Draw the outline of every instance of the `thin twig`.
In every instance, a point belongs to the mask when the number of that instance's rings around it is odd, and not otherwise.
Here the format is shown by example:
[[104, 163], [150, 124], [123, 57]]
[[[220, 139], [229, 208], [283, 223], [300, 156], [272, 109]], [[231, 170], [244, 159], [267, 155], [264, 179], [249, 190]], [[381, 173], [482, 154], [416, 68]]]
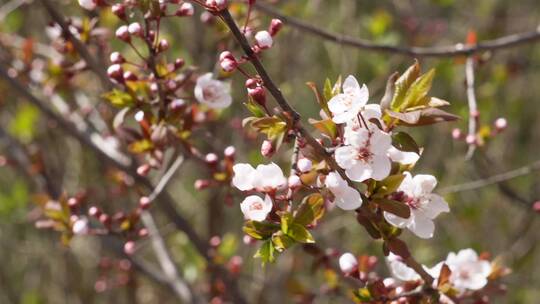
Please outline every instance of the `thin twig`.
[[109, 90], [115, 86], [109, 78], [103, 65], [99, 64], [96, 60], [90, 53], [86, 45], [85, 45], [76, 37], [72, 34], [66, 21], [64, 17], [49, 0], [41, 0], [41, 2], [53, 20], [61, 27], [64, 34], [69, 40], [73, 45], [76, 50], [84, 60], [89, 68], [95, 72], [104, 87]]
[[487, 40], [474, 45], [465, 45], [461, 44], [433, 47], [417, 47], [395, 46], [380, 44], [375, 43], [371, 41], [331, 32], [290, 16], [285, 15], [265, 4], [259, 2], [254, 5], [257, 9], [280, 19], [286, 24], [308, 33], [339, 44], [369, 51], [390, 53], [413, 57], [447, 57], [466, 56], [486, 51], [491, 51], [509, 48], [529, 43], [537, 43], [540, 39], [540, 27], [533, 31], [514, 34], [491, 40]]
[[477, 132], [479, 116], [475, 91], [475, 83], [474, 66], [475, 60], [473, 56], [468, 56], [465, 65], [466, 84], [466, 88], [469, 111], [468, 132], [468, 137], [474, 138], [475, 140], [469, 144], [468, 150], [466, 155], [466, 159], [471, 159], [473, 155], [477, 145]]
[[522, 167], [506, 172], [494, 175], [488, 177], [460, 184], [449, 186], [441, 189], [438, 191], [442, 194], [447, 194], [460, 192], [469, 191], [500, 183], [506, 181], [522, 176], [527, 175], [540, 170], [540, 160], [539, 160], [532, 163]]

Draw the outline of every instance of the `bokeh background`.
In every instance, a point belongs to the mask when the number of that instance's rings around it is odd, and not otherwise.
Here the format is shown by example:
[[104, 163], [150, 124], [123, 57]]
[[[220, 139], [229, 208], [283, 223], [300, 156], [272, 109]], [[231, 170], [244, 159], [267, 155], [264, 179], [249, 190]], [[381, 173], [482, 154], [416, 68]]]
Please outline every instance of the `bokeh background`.
[[[415, 172], [438, 176], [440, 189], [453, 211], [437, 218], [435, 238], [423, 241], [406, 232], [403, 236], [420, 262], [431, 265], [445, 258], [448, 252], [470, 247], [498, 258], [513, 271], [505, 279], [507, 294], [495, 299], [495, 303], [537, 303], [540, 296], [539, 214], [533, 211], [533, 203], [540, 199], [540, 170], [507, 181], [470, 190], [454, 186], [529, 165], [540, 159], [540, 47], [537, 43], [481, 54], [476, 71], [476, 90], [482, 127], [491, 127], [496, 118], [505, 117], [509, 124], [507, 129], [477, 150], [472, 160], [465, 160], [466, 143], [451, 139], [452, 128], [466, 130], [468, 115], [465, 82], [464, 58], [418, 58], [424, 69], [435, 68], [437, 73], [431, 94], [451, 102], [450, 111], [463, 117], [460, 121], [410, 131], [425, 150]], [[131, 274], [128, 285], [113, 287], [113, 278], [126, 274], [106, 269], [102, 256], [109, 257], [112, 264], [121, 262], [101, 241], [91, 237], [76, 237], [69, 248], [62, 246], [56, 233], [34, 228], [36, 184], [8, 160], [8, 151], [17, 147], [5, 134], [21, 143], [24, 149], [47, 164], [47, 174], [59, 188], [70, 194], [85, 189], [91, 192], [90, 201], [111, 210], [126, 208], [136, 202], [135, 194], [114, 196], [115, 190], [103, 164], [77, 143], [49, 124], [36, 109], [17, 96], [5, 83], [0, 82], [0, 242], [0, 303], [175, 303], [169, 291], [136, 273]], [[318, 27], [383, 44], [406, 46], [440, 46], [463, 42], [471, 31], [476, 32], [479, 41], [537, 29], [540, 23], [540, 3], [536, 0], [435, 0], [429, 1], [291, 0], [272, 1], [281, 12], [304, 20]], [[251, 258], [256, 248], [242, 243], [242, 217], [238, 206], [242, 196], [235, 194], [233, 208], [223, 204], [225, 190], [196, 191], [192, 183], [202, 175], [196, 164], [188, 162], [168, 187], [183, 214], [190, 219], [198, 232], [208, 238], [216, 233], [222, 236], [221, 252], [225, 258], [238, 254], [244, 258], [245, 265], [240, 280], [243, 292], [255, 303], [294, 302], [282, 289], [298, 295], [307, 290], [320, 294], [315, 303], [346, 303], [346, 299], [320, 293], [321, 286], [332, 281], [331, 275], [310, 271], [310, 260], [297, 247], [280, 256], [276, 264], [261, 268], [258, 261]], [[321, 86], [327, 77], [334, 80], [340, 75], [354, 75], [369, 86], [372, 103], [382, 98], [387, 77], [394, 71], [402, 71], [414, 61], [412, 57], [371, 51], [340, 45], [286, 26], [276, 39], [275, 47], [264, 54], [264, 63], [287, 97], [304, 118], [317, 117], [318, 109], [312, 93], [305, 83], [310, 80]], [[207, 26], [197, 18], [165, 21], [162, 32], [171, 42], [171, 57], [181, 56], [204, 71], [216, 70], [217, 49], [236, 45], [216, 26]], [[0, 60], [5, 63], [10, 54], [19, 54], [24, 37], [41, 44], [46, 62], [49, 41], [44, 29], [50, 20], [39, 1], [27, 1], [13, 10], [7, 9], [15, 0], [0, 0]], [[262, 138], [250, 139], [232, 127], [248, 113], [241, 104], [245, 97], [242, 77], [235, 74], [232, 78], [235, 104], [224, 113], [223, 121], [232, 128], [211, 126], [212, 133], [202, 133], [199, 145], [204, 152], [221, 151], [229, 144], [237, 147], [237, 161], [266, 162], [258, 152]], [[313, 234], [321, 246], [382, 257], [379, 243], [371, 241], [352, 214], [334, 209]], [[198, 256], [183, 234], [175, 230], [160, 213], [155, 213], [159, 227], [185, 277], [191, 282], [205, 282], [204, 261]], [[72, 87], [62, 94], [98, 107], [103, 90], [91, 72], [73, 78]], [[55, 1], [66, 16], [90, 16], [73, 1]], [[109, 13], [101, 13], [101, 26], [113, 32], [119, 22]], [[286, 165], [290, 157], [290, 146], [274, 156], [274, 161]], [[126, 47], [113, 38], [108, 49], [101, 49], [103, 55]], [[254, 25], [266, 26], [271, 17], [257, 13]], [[142, 242], [138, 254], [152, 260], [151, 250]], [[103, 278], [107, 278], [107, 288], [103, 292]]]

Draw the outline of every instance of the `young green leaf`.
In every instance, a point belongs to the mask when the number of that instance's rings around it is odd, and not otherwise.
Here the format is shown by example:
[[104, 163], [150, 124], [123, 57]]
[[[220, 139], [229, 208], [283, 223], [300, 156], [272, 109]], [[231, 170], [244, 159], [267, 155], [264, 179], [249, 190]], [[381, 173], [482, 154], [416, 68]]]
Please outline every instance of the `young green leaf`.
[[274, 233], [280, 229], [280, 226], [276, 224], [267, 222], [247, 221], [243, 227], [243, 231], [250, 236], [256, 239], [261, 240], [270, 238], [272, 235]]
[[306, 226], [321, 218], [324, 214], [325, 210], [324, 205], [324, 200], [321, 194], [315, 193], [304, 198], [297, 210], [294, 217], [294, 222], [301, 225]]

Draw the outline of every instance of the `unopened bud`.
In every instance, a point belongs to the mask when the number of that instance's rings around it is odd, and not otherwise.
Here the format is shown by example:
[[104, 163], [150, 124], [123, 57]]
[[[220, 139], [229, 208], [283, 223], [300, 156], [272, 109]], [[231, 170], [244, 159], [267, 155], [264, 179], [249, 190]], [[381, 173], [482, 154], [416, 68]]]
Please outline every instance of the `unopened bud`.
[[228, 51], [225, 51], [220, 54], [219, 61], [220, 59], [220, 65], [223, 70], [227, 72], [231, 72], [235, 70], [238, 65], [238, 63], [232, 53]]
[[141, 26], [138, 22], [134, 22], [128, 25], [128, 32], [132, 35], [140, 37], [144, 36], [143, 35], [143, 30]]
[[224, 151], [224, 156], [230, 159], [234, 159], [236, 150], [234, 146], [228, 146]]
[[256, 87], [252, 89], [248, 88], [248, 95], [253, 98], [253, 100], [264, 107], [266, 103], [266, 92], [264, 88], [259, 86]]
[[138, 232], [138, 236], [142, 238], [143, 238], [149, 235], [148, 229], [144, 228], [141, 228]]
[[228, 265], [229, 271], [233, 274], [238, 274], [241, 272], [241, 268], [243, 264], [243, 260], [242, 257], [238, 256], [234, 256], [229, 260]]
[[463, 134], [462, 133], [460, 129], [456, 128], [452, 130], [452, 138], [456, 140], [461, 139]]
[[136, 249], [135, 242], [131, 241], [129, 241], [124, 244], [124, 250], [125, 254], [130, 255], [134, 254]]
[[97, 6], [97, 4], [95, 0], [78, 0], [79, 5], [85, 9], [88, 10], [94, 10]]
[[271, 36], [275, 36], [281, 29], [283, 25], [283, 22], [279, 19], [272, 19], [271, 23], [270, 24], [268, 32], [269, 32]]
[[85, 217], [81, 217], [81, 218], [77, 220], [73, 223], [72, 230], [74, 234], [81, 235], [87, 234], [89, 231], [89, 223], [87, 218]]
[[95, 206], [93, 206], [89, 208], [88, 213], [90, 216], [99, 218], [99, 217], [102, 213], [100, 209]]
[[179, 17], [186, 16], [193, 16], [194, 14], [194, 8], [192, 4], [187, 2], [184, 2], [178, 9], [175, 14], [177, 16], [181, 16]]
[[226, 9], [228, 5], [227, 0], [206, 0], [206, 6], [214, 9], [220, 11]]
[[476, 144], [477, 140], [476, 135], [470, 134], [468, 135], [467, 135], [465, 140], [467, 144], [472, 145]]
[[245, 83], [245, 87], [248, 89], [253, 89], [257, 87], [258, 86], [258, 82], [257, 80], [253, 78], [248, 78], [250, 79], [247, 79]]
[[357, 270], [358, 266], [358, 262], [356, 258], [353, 254], [349, 253], [344, 253], [339, 259], [339, 265], [342, 272], [346, 274], [349, 274]]
[[127, 71], [123, 73], [123, 79], [127, 81], [137, 81], [138, 79], [138, 78], [134, 73], [130, 71]]
[[111, 221], [110, 217], [106, 214], [100, 214], [99, 219], [99, 220], [102, 224], [107, 226], [110, 225]]
[[288, 179], [288, 184], [289, 188], [294, 189], [299, 188], [302, 184], [301, 180], [298, 175], [291, 175]]
[[186, 105], [186, 101], [183, 99], [173, 99], [169, 104], [169, 109], [173, 111], [177, 111], [181, 109], [182, 107]]
[[261, 154], [265, 157], [269, 158], [273, 155], [275, 151], [272, 142], [269, 140], [264, 140], [261, 146]]
[[298, 160], [297, 165], [298, 170], [303, 173], [308, 172], [312, 169], [312, 161], [306, 158], [302, 158]]
[[116, 64], [121, 64], [125, 62], [125, 58], [118, 52], [113, 52], [112, 54], [111, 52], [110, 59], [111, 63]]
[[196, 180], [194, 184], [194, 188], [197, 190], [203, 190], [209, 187], [211, 184], [209, 180], [199, 179], [197, 180]]
[[137, 171], [137, 174], [141, 176], [147, 176], [151, 168], [149, 164], [144, 164], [140, 166], [139, 166], [136, 171]]
[[165, 39], [163, 39], [159, 41], [158, 50], [159, 52], [163, 52], [169, 49], [170, 45], [168, 41]]
[[182, 68], [184, 66], [185, 62], [185, 60], [181, 58], [177, 58], [174, 63], [174, 66], [176, 70]]
[[267, 31], [260, 31], [255, 34], [255, 39], [257, 43], [258, 46], [262, 49], [267, 49], [273, 46], [273, 39], [269, 32]]
[[205, 157], [205, 162], [210, 165], [216, 165], [218, 161], [218, 156], [214, 153], [208, 153]]
[[144, 197], [140, 197], [139, 202], [139, 207], [143, 210], [147, 210], [151, 205], [151, 201], [149, 197], [143, 196]]
[[497, 118], [494, 124], [498, 132], [502, 131], [507, 128], [508, 124], [506, 119], [504, 118], [498, 118], [498, 120]]
[[475, 118], [479, 118], [480, 114], [481, 113], [477, 110], [474, 110], [470, 112], [470, 115], [471, 117], [477, 119]]
[[110, 78], [116, 80], [120, 82], [123, 81], [123, 70], [120, 64], [113, 64], [107, 69], [107, 73]]
[[538, 213], [540, 213], [540, 201], [535, 201], [537, 202], [533, 203], [533, 210]]
[[122, 25], [116, 30], [115, 35], [117, 38], [125, 42], [129, 42], [131, 39], [128, 28], [128, 26], [124, 25]]
[[111, 9], [112, 13], [116, 15], [119, 18], [123, 20], [125, 20], [126, 16], [125, 11], [125, 5], [119, 3], [117, 4], [112, 5]]

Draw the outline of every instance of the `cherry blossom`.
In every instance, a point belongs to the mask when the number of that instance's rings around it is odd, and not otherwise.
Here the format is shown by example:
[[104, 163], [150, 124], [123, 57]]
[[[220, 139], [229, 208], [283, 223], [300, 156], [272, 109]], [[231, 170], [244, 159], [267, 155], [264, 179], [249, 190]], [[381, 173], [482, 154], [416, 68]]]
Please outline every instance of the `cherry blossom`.
[[346, 274], [348, 274], [357, 270], [358, 266], [358, 261], [356, 257], [351, 253], [347, 252], [347, 253], [342, 254], [339, 259], [339, 266], [342, 272]]
[[405, 177], [398, 189], [404, 194], [404, 202], [411, 208], [411, 214], [409, 218], [402, 218], [389, 212], [384, 212], [385, 219], [391, 224], [400, 228], [407, 228], [417, 236], [423, 238], [432, 238], [435, 229], [433, 219], [443, 212], [449, 212], [449, 208], [447, 203], [441, 196], [432, 193], [437, 183], [435, 176], [419, 174], [413, 178], [409, 172], [405, 172]]
[[232, 98], [230, 94], [230, 88], [229, 84], [223, 82], [218, 80], [212, 79], [212, 73], [206, 73], [197, 79], [194, 93], [197, 100], [211, 108], [220, 109], [228, 107], [232, 102]]
[[346, 79], [342, 85], [343, 93], [336, 95], [328, 102], [328, 106], [333, 115], [332, 120], [338, 124], [350, 121], [356, 118], [359, 112], [363, 109], [367, 102], [369, 97], [369, 91], [365, 85], [360, 86], [358, 82], [354, 76], [350, 75]]
[[451, 271], [451, 274], [449, 280], [455, 288], [461, 292], [468, 290], [478, 290], [483, 288], [489, 280], [487, 279], [491, 272], [491, 267], [490, 262], [480, 259], [475, 251], [471, 248], [460, 250], [458, 253], [450, 252], [445, 261], [440, 263], [433, 268], [438, 269], [445, 263]]
[[273, 204], [271, 198], [266, 194], [264, 201], [261, 197], [254, 195], [250, 196], [246, 197], [240, 205], [242, 213], [243, 213], [246, 219], [256, 221], [264, 221], [269, 213], [272, 209]]
[[348, 185], [346, 181], [336, 172], [330, 172], [326, 177], [325, 186], [331, 191], [335, 198], [334, 201], [338, 207], [344, 210], [354, 210], [358, 208], [362, 205], [362, 200], [360, 195], [358, 191]]
[[89, 222], [87, 218], [85, 217], [81, 217], [74, 222], [72, 228], [73, 233], [77, 235], [83, 235], [88, 233], [89, 231]]
[[391, 146], [391, 138], [389, 134], [384, 132], [373, 126], [371, 129], [361, 128], [356, 131], [352, 131], [347, 134], [346, 142], [350, 145], [343, 146], [336, 149], [335, 154], [335, 158], [339, 166], [346, 170], [346, 174], [351, 180], [359, 182], [372, 178], [376, 180], [381, 180], [389, 175], [391, 167], [391, 162], [388, 156], [388, 151]]
[[233, 166], [234, 176], [232, 182], [235, 187], [242, 191], [248, 191], [254, 189], [266, 192], [272, 191], [281, 187], [287, 183], [287, 181], [280, 167], [274, 163], [271, 163], [267, 165], [258, 165], [256, 169], [248, 164], [237, 164]]
[[420, 156], [420, 155], [414, 152], [408, 152], [399, 150], [396, 148], [392, 146], [388, 151], [388, 155], [392, 161], [400, 163], [406, 165], [414, 164], [419, 160]]
[[393, 277], [399, 280], [404, 281], [416, 281], [422, 279], [416, 272], [416, 271], [406, 265], [401, 257], [392, 253], [390, 253], [386, 260], [391, 273]]

